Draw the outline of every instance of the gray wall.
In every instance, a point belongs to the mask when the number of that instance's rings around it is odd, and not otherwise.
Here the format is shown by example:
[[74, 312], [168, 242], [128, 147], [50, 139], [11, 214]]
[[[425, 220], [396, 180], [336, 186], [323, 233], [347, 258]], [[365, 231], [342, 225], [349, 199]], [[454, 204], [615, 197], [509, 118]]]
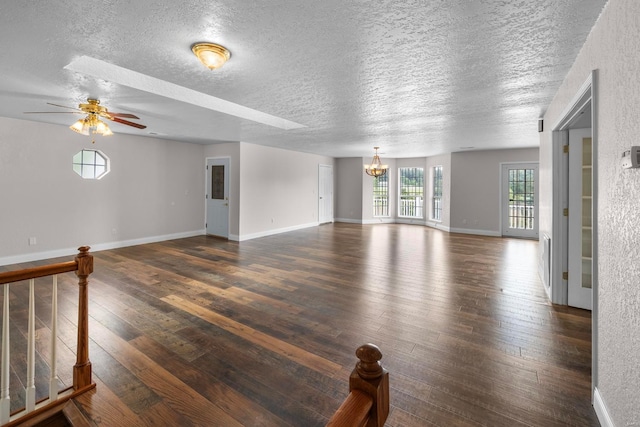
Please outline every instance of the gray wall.
[[347, 222], [355, 222], [360, 223], [362, 220], [363, 181], [364, 177], [368, 177], [364, 173], [363, 166], [365, 163], [362, 158], [340, 158], [336, 160], [336, 166], [334, 172], [334, 177], [337, 184], [335, 194], [336, 205], [334, 210], [336, 221]]
[[501, 213], [500, 194], [502, 189], [500, 180], [501, 170], [501, 163], [534, 162], [539, 162], [539, 149], [535, 148], [525, 149], [497, 150], [453, 153], [451, 159], [451, 230], [459, 232], [469, 232], [475, 234], [501, 235], [501, 226], [500, 219]]
[[[117, 134], [109, 137], [97, 136], [94, 145], [88, 137], [73, 133], [67, 127], [5, 118], [0, 118], [0, 193], [2, 197], [0, 212], [0, 265], [72, 254], [82, 245], [88, 245], [97, 250], [125, 244], [133, 244], [203, 233], [204, 225], [203, 195], [204, 191], [204, 170], [203, 147], [199, 145]], [[111, 159], [111, 172], [100, 180], [83, 180], [72, 171], [72, 156], [83, 148], [94, 148], [102, 151]], [[28, 245], [29, 237], [36, 237], [36, 245]]]
[[[564, 110], [593, 69], [598, 69], [596, 96], [597, 94], [597, 214], [598, 304], [596, 361], [598, 373], [596, 387], [616, 426], [640, 426], [640, 228], [637, 221], [640, 210], [640, 169], [624, 170], [620, 167], [620, 158], [623, 151], [638, 143], [640, 131], [640, 3], [636, 0], [611, 0], [608, 4], [590, 34], [575, 62], [545, 114], [545, 125], [549, 130], [560, 119]], [[541, 157], [543, 217], [543, 231], [551, 235], [552, 202], [551, 197], [553, 188], [551, 132], [545, 131], [541, 136]]]

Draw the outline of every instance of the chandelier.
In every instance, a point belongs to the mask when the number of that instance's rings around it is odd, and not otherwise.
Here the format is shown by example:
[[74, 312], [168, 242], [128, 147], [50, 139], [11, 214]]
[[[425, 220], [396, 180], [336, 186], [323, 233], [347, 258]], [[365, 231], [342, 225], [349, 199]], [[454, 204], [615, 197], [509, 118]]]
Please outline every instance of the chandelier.
[[378, 177], [385, 175], [388, 169], [388, 165], [383, 165], [378, 154], [379, 147], [374, 147], [375, 153], [372, 160], [371, 164], [364, 164], [365, 171], [369, 176]]

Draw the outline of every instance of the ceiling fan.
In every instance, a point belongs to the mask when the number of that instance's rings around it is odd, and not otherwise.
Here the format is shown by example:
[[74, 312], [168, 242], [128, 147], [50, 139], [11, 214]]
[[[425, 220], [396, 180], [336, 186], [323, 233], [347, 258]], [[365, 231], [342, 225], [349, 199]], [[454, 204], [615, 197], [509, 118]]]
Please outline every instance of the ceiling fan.
[[79, 104], [77, 108], [50, 103], [48, 105], [74, 110], [75, 111], [58, 111], [36, 112], [25, 112], [25, 114], [43, 114], [58, 113], [81, 114], [86, 114], [85, 118], [80, 119], [70, 126], [71, 130], [84, 135], [97, 134], [108, 136], [113, 134], [107, 125], [99, 118], [104, 118], [114, 122], [134, 127], [140, 129], [146, 129], [145, 125], [129, 121], [123, 119], [140, 119], [136, 116], [128, 113], [119, 113], [109, 112], [107, 108], [101, 105], [99, 100], [89, 98], [87, 102]]

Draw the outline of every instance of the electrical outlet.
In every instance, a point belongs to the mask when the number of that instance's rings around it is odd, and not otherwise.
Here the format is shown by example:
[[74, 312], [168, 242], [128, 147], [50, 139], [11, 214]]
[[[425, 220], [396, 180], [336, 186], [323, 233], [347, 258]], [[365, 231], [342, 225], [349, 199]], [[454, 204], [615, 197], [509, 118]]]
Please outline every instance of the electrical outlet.
[[37, 244], [37, 242], [36, 237], [29, 237], [28, 242], [29, 245], [32, 246]]

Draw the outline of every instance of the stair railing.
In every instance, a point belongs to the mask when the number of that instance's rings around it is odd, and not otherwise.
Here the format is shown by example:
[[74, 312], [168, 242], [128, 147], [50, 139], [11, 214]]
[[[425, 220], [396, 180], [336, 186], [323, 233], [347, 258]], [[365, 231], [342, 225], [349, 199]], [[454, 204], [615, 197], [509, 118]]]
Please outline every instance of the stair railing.
[[[92, 378], [91, 364], [88, 352], [88, 277], [93, 271], [93, 257], [89, 252], [89, 246], [82, 246], [73, 261], [65, 262], [20, 270], [0, 273], [0, 284], [3, 288], [2, 327], [2, 343], [0, 352], [2, 356], [0, 371], [0, 424], [7, 427], [15, 425], [64, 403], [69, 400], [95, 387]], [[76, 362], [73, 369], [73, 386], [58, 391], [57, 358], [56, 344], [57, 340], [57, 274], [75, 271], [78, 278], [79, 293]], [[27, 372], [25, 390], [25, 407], [11, 414], [10, 376], [10, 285], [23, 286], [20, 282], [29, 280], [29, 297], [27, 337]], [[35, 372], [35, 343], [36, 339], [35, 328], [36, 319], [35, 312], [35, 279], [52, 275], [51, 327], [50, 360], [49, 397], [36, 402]]]
[[382, 366], [380, 362], [382, 355], [378, 347], [372, 344], [364, 344], [355, 351], [359, 361], [349, 377], [349, 394], [345, 400], [329, 421], [326, 427], [383, 427], [389, 413], [389, 374]]

